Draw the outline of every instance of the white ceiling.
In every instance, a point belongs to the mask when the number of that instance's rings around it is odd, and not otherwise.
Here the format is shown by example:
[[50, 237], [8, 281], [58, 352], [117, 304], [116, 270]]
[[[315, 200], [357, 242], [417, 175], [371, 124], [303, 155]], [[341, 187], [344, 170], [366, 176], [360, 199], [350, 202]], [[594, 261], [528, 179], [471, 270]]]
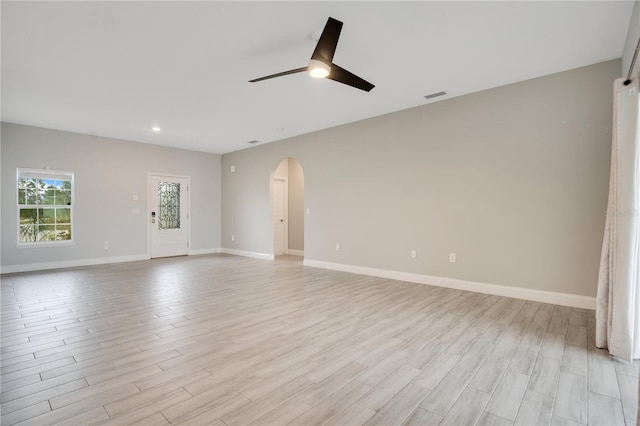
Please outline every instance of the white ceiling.
[[[2, 121], [17, 123], [222, 154], [249, 147], [250, 139], [264, 143], [428, 103], [422, 96], [444, 90], [452, 97], [621, 57], [633, 6], [633, 1], [507, 2], [14, 2], [2, 1], [2, 93]], [[344, 22], [334, 62], [377, 85], [370, 94], [329, 80], [316, 80], [303, 73], [257, 83], [247, 83], [254, 78], [306, 65], [315, 45], [309, 34], [321, 31], [329, 15]], [[164, 129], [158, 135], [150, 130], [154, 124]]]

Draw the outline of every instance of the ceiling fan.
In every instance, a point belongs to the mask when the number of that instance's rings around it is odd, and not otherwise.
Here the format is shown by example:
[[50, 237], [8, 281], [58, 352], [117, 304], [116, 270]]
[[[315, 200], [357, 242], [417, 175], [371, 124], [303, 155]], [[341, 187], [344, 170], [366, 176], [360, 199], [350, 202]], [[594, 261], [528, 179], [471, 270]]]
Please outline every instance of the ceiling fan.
[[343, 23], [331, 17], [329, 17], [309, 62], [308, 66], [287, 71], [251, 80], [249, 82], [257, 82], [269, 79], [302, 72], [308, 72], [312, 77], [319, 78], [327, 78], [368, 92], [374, 88], [375, 86], [354, 74], [339, 66], [333, 63], [333, 58], [337, 45]]

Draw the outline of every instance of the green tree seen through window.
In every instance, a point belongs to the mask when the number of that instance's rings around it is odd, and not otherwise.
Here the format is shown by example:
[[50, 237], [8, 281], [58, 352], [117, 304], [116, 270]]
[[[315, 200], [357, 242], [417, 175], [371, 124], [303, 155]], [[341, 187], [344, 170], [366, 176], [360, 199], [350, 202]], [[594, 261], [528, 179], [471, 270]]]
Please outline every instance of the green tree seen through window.
[[47, 171], [18, 169], [18, 184], [17, 188], [19, 216], [19, 243], [25, 243], [59, 241], [67, 241], [72, 239], [72, 202], [73, 174], [65, 172], [53, 172]]

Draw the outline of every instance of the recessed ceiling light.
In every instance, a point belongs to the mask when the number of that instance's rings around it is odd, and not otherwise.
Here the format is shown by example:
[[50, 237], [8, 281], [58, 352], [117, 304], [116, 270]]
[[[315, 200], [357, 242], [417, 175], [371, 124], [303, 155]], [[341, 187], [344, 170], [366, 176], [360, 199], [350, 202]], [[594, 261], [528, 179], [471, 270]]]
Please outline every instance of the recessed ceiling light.
[[156, 133], [160, 133], [161, 132], [161, 128], [157, 126], [153, 126], [151, 129], [152, 131]]

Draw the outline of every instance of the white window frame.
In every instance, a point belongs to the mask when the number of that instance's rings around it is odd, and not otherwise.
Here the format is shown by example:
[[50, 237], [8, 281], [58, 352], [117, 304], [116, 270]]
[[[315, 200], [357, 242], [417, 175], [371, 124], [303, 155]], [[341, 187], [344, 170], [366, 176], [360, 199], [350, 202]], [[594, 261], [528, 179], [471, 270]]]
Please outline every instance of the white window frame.
[[[75, 180], [74, 172], [68, 171], [41, 169], [27, 168], [18, 167], [16, 171], [16, 181], [14, 186], [16, 201], [16, 210], [17, 214], [16, 223], [17, 227], [16, 234], [17, 248], [24, 248], [49, 247], [75, 245], [75, 228], [74, 224], [75, 218], [74, 210], [75, 200]], [[62, 179], [71, 181], [71, 205], [66, 205], [70, 210], [70, 214], [71, 240], [46, 241], [24, 242], [20, 242], [20, 210], [26, 208], [41, 208], [62, 207], [62, 205], [19, 204], [19, 179], [26, 176], [42, 179], [48, 178], [53, 179]]]

